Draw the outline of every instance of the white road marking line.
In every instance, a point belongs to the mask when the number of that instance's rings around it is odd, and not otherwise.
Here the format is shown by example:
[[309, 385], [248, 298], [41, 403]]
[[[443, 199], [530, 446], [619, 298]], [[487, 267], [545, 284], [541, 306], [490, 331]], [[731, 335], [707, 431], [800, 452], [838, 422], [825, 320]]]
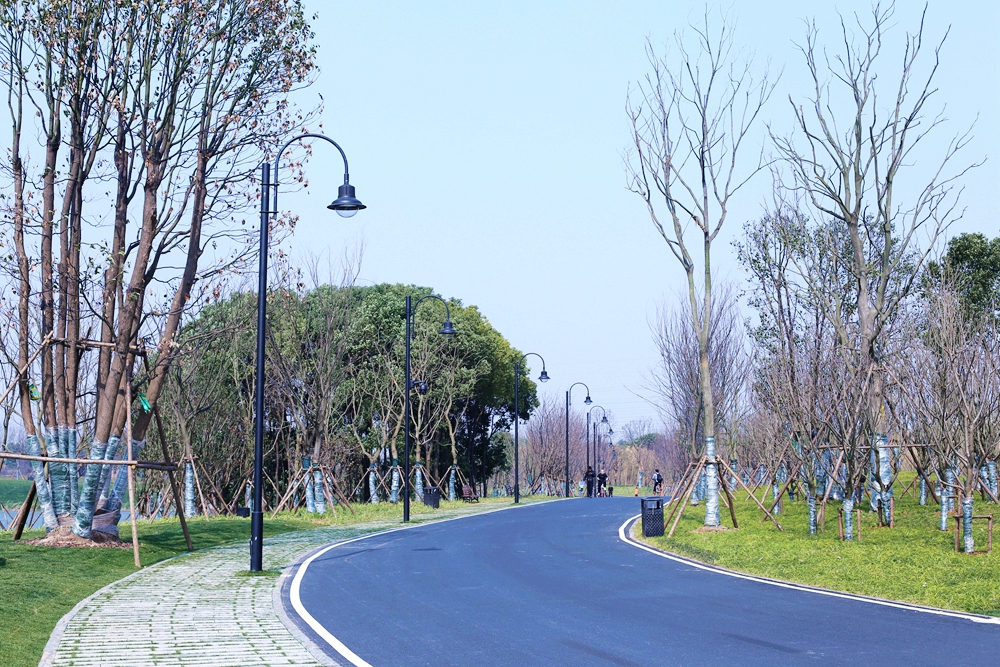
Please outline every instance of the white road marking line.
[[289, 592], [289, 597], [293, 608], [300, 618], [308, 624], [311, 629], [343, 657], [356, 667], [374, 667], [356, 654], [322, 625], [309, 613], [301, 602], [300, 593], [302, 579], [309, 566], [314, 560], [335, 548], [347, 545], [358, 541], [422, 526], [435, 525], [464, 518], [487, 515], [495, 512], [534, 506], [534, 504], [519, 504], [437, 520], [412, 524], [398, 528], [374, 532], [330, 545], [317, 552], [308, 558], [299, 565], [291, 584]]
[[897, 602], [786, 582], [741, 573], [678, 556], [658, 550], [638, 542], [626, 535], [626, 528], [642, 515], [635, 515], [624, 522], [618, 529], [619, 538], [625, 543], [661, 557], [704, 570], [732, 577], [766, 584], [779, 587], [849, 600], [864, 602], [906, 610], [962, 619], [978, 623], [993, 624], [1000, 624], [1000, 618], [939, 609], [906, 603]]

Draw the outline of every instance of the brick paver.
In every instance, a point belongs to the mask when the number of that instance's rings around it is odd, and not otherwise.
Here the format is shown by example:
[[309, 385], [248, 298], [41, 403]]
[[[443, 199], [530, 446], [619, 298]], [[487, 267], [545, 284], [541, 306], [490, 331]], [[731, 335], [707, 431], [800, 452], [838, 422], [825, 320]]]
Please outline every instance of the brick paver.
[[[102, 589], [72, 612], [70, 618], [57, 629], [47, 647], [39, 667], [201, 667], [227, 667], [301, 665], [317, 667], [321, 664], [281, 621], [274, 607], [274, 590], [278, 583], [278, 575], [247, 576], [248, 547], [244, 544], [208, 549], [156, 564]], [[286, 568], [311, 549], [365, 533], [400, 525], [395, 521], [316, 529], [265, 538], [264, 567], [268, 571]], [[477, 511], [473, 508], [436, 512], [435, 519], [449, 518]]]

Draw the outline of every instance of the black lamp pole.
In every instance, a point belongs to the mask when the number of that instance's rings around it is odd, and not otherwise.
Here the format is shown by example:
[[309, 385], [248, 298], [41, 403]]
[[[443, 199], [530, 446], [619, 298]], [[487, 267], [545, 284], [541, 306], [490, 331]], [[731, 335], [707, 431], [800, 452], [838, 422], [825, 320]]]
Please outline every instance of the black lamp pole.
[[[607, 423], [606, 412], [602, 406], [598, 405], [594, 405], [588, 410], [587, 415], [587, 467], [590, 468], [591, 424], [590, 417], [593, 410], [600, 408], [602, 411], [602, 419], [603, 423]], [[594, 451], [594, 464], [597, 465], [596, 458], [596, 431], [597, 425], [595, 422], [594, 427], [595, 442]]]
[[536, 356], [543, 362], [543, 369], [538, 379], [542, 382], [546, 382], [550, 379], [546, 371], [544, 359], [536, 353], [527, 353], [515, 361], [514, 368], [515, 374], [514, 411], [515, 448], [514, 446], [514, 503], [518, 505], [520, 496], [519, 489], [519, 433], [518, 429], [519, 421], [519, 381], [521, 370], [521, 365], [528, 356]]
[[404, 396], [404, 469], [403, 492], [403, 522], [409, 522], [410, 518], [409, 474], [410, 468], [410, 390], [420, 383], [422, 392], [426, 392], [426, 381], [415, 382], [411, 378], [411, 341], [413, 334], [413, 320], [416, 309], [420, 303], [427, 299], [437, 299], [445, 305], [446, 311], [446, 319], [439, 333], [449, 338], [455, 335], [456, 331], [450, 319], [450, 309], [447, 302], [441, 297], [433, 294], [419, 298], [414, 305], [411, 296], [406, 296], [405, 301], [406, 310], [405, 315], [406, 322], [405, 331], [405, 373]]
[[588, 405], [592, 404], [589, 388], [585, 383], [577, 382], [570, 386], [566, 393], [565, 431], [565, 459], [566, 497], [569, 497], [569, 488], [570, 484], [569, 475], [569, 413], [571, 398], [571, 393], [573, 388], [578, 385], [584, 386], [588, 392], [584, 403]]
[[[286, 149], [294, 142], [308, 138], [325, 140], [337, 148], [344, 161], [344, 184], [339, 187], [338, 198], [327, 207], [343, 217], [351, 217], [359, 210], [366, 208], [355, 196], [355, 188], [350, 184], [347, 158], [342, 148], [331, 139], [323, 135], [307, 133], [295, 137], [284, 144], [276, 154], [274, 168], [275, 183], [271, 184], [271, 166], [266, 160], [261, 166], [261, 194], [257, 324], [256, 341], [256, 365], [254, 415], [254, 459], [252, 495], [250, 554], [250, 571], [260, 572], [262, 568], [263, 526], [262, 499], [264, 407], [264, 379], [267, 273], [267, 268], [270, 216], [277, 214], [277, 179], [279, 160]], [[273, 210], [270, 201], [270, 191], [273, 186], [274, 192]]]

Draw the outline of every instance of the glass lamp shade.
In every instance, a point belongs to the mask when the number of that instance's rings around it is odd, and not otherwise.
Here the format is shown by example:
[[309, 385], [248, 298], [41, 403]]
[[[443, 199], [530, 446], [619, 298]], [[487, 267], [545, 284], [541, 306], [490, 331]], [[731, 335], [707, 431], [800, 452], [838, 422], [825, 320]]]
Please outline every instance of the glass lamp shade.
[[348, 218], [354, 216], [359, 211], [367, 207], [355, 197], [355, 188], [347, 182], [339, 187], [338, 194], [338, 198], [331, 203], [327, 208], [337, 212], [341, 217]]
[[453, 326], [450, 319], [446, 319], [442, 328], [439, 333], [449, 338], [453, 337], [457, 332]]
[[547, 382], [550, 378], [545, 370], [543, 369], [538, 379], [542, 382]]

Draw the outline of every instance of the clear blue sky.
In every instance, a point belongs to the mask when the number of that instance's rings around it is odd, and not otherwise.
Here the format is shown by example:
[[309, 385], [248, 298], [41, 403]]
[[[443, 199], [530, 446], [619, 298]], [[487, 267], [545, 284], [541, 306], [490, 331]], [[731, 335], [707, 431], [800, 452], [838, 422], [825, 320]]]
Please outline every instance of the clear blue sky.
[[[398, 282], [431, 286], [441, 294], [475, 304], [516, 347], [544, 355], [552, 380], [544, 388], [560, 401], [568, 384], [586, 381], [595, 400], [615, 415], [616, 427], [631, 419], [657, 416], [643, 400], [643, 377], [657, 361], [649, 327], [658, 305], [684, 287], [682, 272], [653, 228], [641, 201], [627, 190], [621, 155], [630, 138], [624, 107], [627, 85], [646, 74], [645, 37], [660, 45], [700, 13], [701, 2], [376, 2], [352, 3], [306, 0], [320, 44], [320, 76], [301, 99], [309, 105], [321, 94], [325, 100], [324, 131], [343, 145], [351, 162], [352, 180], [369, 209], [345, 222], [323, 208], [336, 195], [340, 161], [319, 145], [308, 169], [309, 192], [282, 195], [281, 204], [302, 216], [291, 251], [341, 254], [346, 245], [365, 243], [361, 283]], [[1000, 33], [1000, 11], [994, 2], [931, 2], [927, 35], [937, 40], [949, 23], [953, 29], [943, 53], [938, 104], [947, 103], [948, 126], [938, 135], [943, 142], [980, 116], [964, 162], [991, 159], [964, 180], [966, 216], [952, 232], [976, 230], [997, 236], [998, 87], [996, 34]], [[789, 125], [788, 94], [799, 97], [809, 92], [803, 64], [794, 43], [803, 39], [803, 18], [815, 16], [825, 43], [835, 47], [839, 32], [834, 5], [771, 0], [727, 4], [738, 21], [736, 41], [785, 71], [765, 116], [778, 128]], [[716, 246], [718, 274], [742, 282], [744, 273], [733, 260], [730, 242], [744, 222], [760, 216], [771, 185], [764, 175], [734, 201], [728, 232]], [[923, 3], [898, 2], [898, 27], [914, 27]], [[866, 12], [869, 1], [838, 2], [841, 13]], [[755, 145], [765, 142], [761, 126]]]

